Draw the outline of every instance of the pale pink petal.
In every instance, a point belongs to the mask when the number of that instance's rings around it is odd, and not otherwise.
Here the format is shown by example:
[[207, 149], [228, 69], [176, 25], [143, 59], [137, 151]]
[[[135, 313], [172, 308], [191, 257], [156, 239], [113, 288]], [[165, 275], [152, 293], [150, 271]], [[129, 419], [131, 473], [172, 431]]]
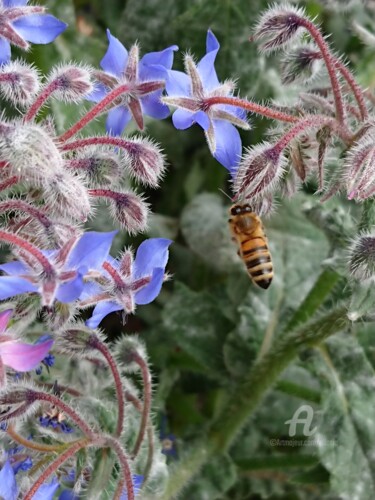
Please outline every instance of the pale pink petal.
[[54, 340], [49, 340], [40, 344], [31, 345], [16, 341], [9, 341], [0, 343], [0, 357], [2, 358], [2, 362], [7, 366], [21, 372], [28, 371], [38, 366], [38, 365], [45, 357], [52, 346]]
[[11, 317], [13, 313], [13, 310], [9, 309], [0, 313], [0, 333], [2, 333], [5, 331]]

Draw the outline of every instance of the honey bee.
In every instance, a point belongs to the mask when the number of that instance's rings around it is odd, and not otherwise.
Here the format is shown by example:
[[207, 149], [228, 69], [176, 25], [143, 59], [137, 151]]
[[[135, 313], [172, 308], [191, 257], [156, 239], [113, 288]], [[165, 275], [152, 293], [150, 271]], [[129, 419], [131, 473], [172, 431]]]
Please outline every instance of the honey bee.
[[256, 215], [248, 204], [234, 204], [230, 209], [231, 216], [228, 220], [232, 236], [232, 240], [236, 242], [238, 246], [238, 254], [246, 265], [249, 274], [254, 284], [266, 290], [270, 286], [273, 276], [273, 267], [267, 239], [260, 217]]

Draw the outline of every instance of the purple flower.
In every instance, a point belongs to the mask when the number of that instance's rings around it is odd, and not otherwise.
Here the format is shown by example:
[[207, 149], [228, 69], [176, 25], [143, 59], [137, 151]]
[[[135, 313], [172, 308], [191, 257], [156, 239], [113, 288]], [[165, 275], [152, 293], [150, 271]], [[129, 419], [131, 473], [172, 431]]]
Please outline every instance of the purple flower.
[[197, 65], [188, 53], [184, 61], [187, 74], [173, 70], [169, 70], [166, 86], [168, 97], [162, 99], [163, 102], [177, 108], [172, 117], [174, 126], [178, 129], [186, 129], [196, 123], [203, 128], [212, 155], [225, 167], [232, 172], [240, 161], [242, 146], [240, 136], [235, 126], [249, 130], [249, 126], [245, 119], [246, 114], [241, 108], [225, 105], [218, 105], [210, 106], [205, 103], [205, 99], [212, 97], [227, 97], [233, 95], [234, 83], [230, 81], [220, 84], [214, 67], [215, 59], [220, 47], [219, 43], [213, 33], [209, 30], [207, 34], [206, 45], [206, 54]]
[[30, 46], [29, 42], [40, 44], [46, 44], [51, 42], [62, 32], [66, 29], [67, 25], [51, 15], [45, 14], [45, 8], [41, 6], [27, 5], [28, 0], [0, 0], [0, 64], [6, 63], [10, 60], [11, 54], [11, 44], [19, 47], [24, 50], [28, 50]]
[[108, 256], [113, 238], [117, 231], [107, 233], [88, 232], [79, 237], [72, 238], [61, 248], [57, 250], [42, 251], [43, 255], [48, 259], [51, 270], [47, 272], [40, 268], [40, 264], [28, 259], [27, 262], [15, 261], [0, 265], [0, 270], [6, 272], [9, 276], [0, 276], [0, 301], [19, 294], [29, 292], [39, 292], [42, 296], [44, 305], [51, 306], [55, 298], [61, 302], [68, 303], [78, 299], [84, 287], [83, 278], [88, 271], [101, 269], [102, 264]]
[[168, 248], [171, 243], [170, 239], [155, 238], [146, 240], [139, 246], [134, 262], [132, 252], [126, 251], [119, 261], [110, 258], [103, 266], [106, 272], [104, 284], [102, 279], [100, 285], [92, 282], [86, 285], [81, 296], [81, 308], [96, 304], [92, 317], [86, 323], [91, 328], [96, 328], [104, 317], [113, 312], [122, 310], [127, 314], [133, 313], [136, 306], [150, 303], [157, 297], [160, 292], [165, 275], [165, 269], [169, 254]]
[[11, 316], [12, 312], [10, 309], [0, 313], [0, 359], [2, 364], [12, 368], [17, 371], [24, 372], [35, 368], [45, 357], [52, 346], [53, 342], [51, 339], [34, 345], [21, 342], [17, 339], [13, 339], [9, 333], [5, 332], [6, 328]]
[[169, 114], [169, 108], [159, 101], [167, 78], [167, 72], [173, 65], [173, 52], [179, 48], [175, 44], [159, 52], [146, 53], [139, 61], [139, 49], [137, 44], [132, 46], [129, 53], [119, 40], [107, 30], [107, 35], [109, 42], [109, 47], [101, 62], [104, 72], [97, 72], [97, 78], [99, 83], [93, 93], [89, 94], [88, 99], [96, 102], [100, 100], [114, 87], [126, 83], [131, 87], [125, 99], [121, 99], [116, 103], [116, 107], [109, 111], [106, 124], [106, 131], [113, 135], [120, 135], [133, 116], [140, 130], [144, 129], [143, 114], [156, 119], [166, 118]]

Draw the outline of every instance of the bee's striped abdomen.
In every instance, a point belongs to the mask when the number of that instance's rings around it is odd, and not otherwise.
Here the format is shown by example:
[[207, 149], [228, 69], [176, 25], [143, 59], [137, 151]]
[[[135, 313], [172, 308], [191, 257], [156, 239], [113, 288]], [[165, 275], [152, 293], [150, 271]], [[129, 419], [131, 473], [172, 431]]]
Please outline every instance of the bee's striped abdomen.
[[253, 282], [261, 288], [266, 289], [270, 286], [273, 276], [273, 268], [271, 256], [268, 246], [267, 240], [261, 220], [251, 209], [249, 205], [245, 204], [244, 205], [236, 204], [231, 207], [229, 223], [232, 235], [232, 239], [238, 243], [238, 253], [245, 264], [249, 275]]
[[241, 244], [241, 255], [246, 266], [249, 274], [254, 283], [264, 289], [268, 289], [273, 277], [273, 267], [270, 253], [266, 241], [262, 238], [255, 238], [244, 240]]

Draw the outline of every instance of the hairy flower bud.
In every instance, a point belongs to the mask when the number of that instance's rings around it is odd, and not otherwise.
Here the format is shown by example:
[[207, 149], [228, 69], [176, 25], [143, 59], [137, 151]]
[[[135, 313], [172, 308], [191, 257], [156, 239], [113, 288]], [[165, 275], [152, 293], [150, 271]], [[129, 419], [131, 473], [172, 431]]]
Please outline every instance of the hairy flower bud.
[[355, 199], [362, 200], [372, 196], [375, 192], [375, 142], [373, 136], [373, 130], [359, 140], [349, 151], [346, 157], [344, 167], [344, 174], [348, 195], [348, 199]]
[[304, 10], [287, 4], [282, 5], [276, 5], [268, 10], [260, 19], [254, 30], [253, 40], [260, 42], [260, 49], [264, 52], [270, 52], [279, 49], [292, 42], [295, 38], [299, 29], [302, 25], [301, 20], [305, 15]]
[[275, 185], [280, 178], [284, 171], [285, 158], [279, 150], [274, 148], [271, 143], [263, 143], [249, 149], [242, 159], [233, 182], [233, 190], [239, 198], [250, 199], [268, 193], [273, 190]]
[[312, 80], [319, 72], [322, 66], [321, 59], [321, 54], [317, 47], [311, 44], [303, 43], [293, 48], [285, 54], [281, 62], [281, 76], [283, 84], [290, 84], [295, 82], [306, 83]]
[[43, 127], [35, 124], [25, 124], [17, 122], [13, 124], [0, 124], [0, 160], [9, 163], [11, 174], [19, 176], [21, 179], [37, 186], [43, 185], [46, 179], [51, 177], [62, 170], [63, 164], [63, 160], [61, 155], [55, 144]]
[[19, 105], [23, 106], [30, 103], [38, 91], [40, 85], [38, 71], [32, 66], [20, 60], [16, 60], [0, 67], [0, 91], [4, 98], [10, 101], [15, 105]]
[[91, 212], [90, 200], [82, 178], [65, 171], [61, 171], [44, 179], [44, 196], [47, 207], [53, 214], [84, 222], [86, 221]]
[[68, 162], [69, 167], [78, 171], [85, 175], [86, 178], [89, 185], [93, 187], [98, 187], [111, 184], [118, 185], [126, 160], [121, 153], [116, 153], [112, 151], [98, 148], [91, 148], [93, 149], [88, 149], [81, 153], [76, 155], [76, 157]]
[[128, 373], [138, 372], [140, 368], [139, 359], [147, 363], [147, 356], [144, 344], [137, 336], [133, 335], [124, 337], [117, 343], [116, 348], [116, 356], [121, 362], [123, 369]]
[[67, 102], [78, 102], [93, 90], [93, 85], [91, 81], [91, 70], [87, 67], [70, 64], [65, 64], [54, 68], [49, 77], [46, 85], [52, 85], [54, 88], [52, 95], [58, 99]]
[[135, 233], [144, 231], [147, 227], [148, 205], [141, 196], [131, 192], [126, 192], [122, 193], [116, 193], [116, 196], [111, 199], [111, 213], [121, 226], [125, 228], [130, 233]]
[[127, 170], [129, 174], [144, 184], [156, 187], [161, 179], [165, 170], [165, 159], [158, 145], [153, 142], [149, 139], [141, 138], [132, 139], [132, 146], [127, 150], [129, 160], [127, 164]]
[[363, 234], [358, 237], [351, 246], [349, 256], [349, 269], [351, 274], [356, 278], [360, 280], [364, 280], [374, 275], [375, 273], [375, 237], [370, 234]]
[[68, 325], [63, 331], [59, 333], [58, 339], [56, 341], [56, 347], [67, 354], [81, 357], [85, 357], [88, 353], [93, 351], [93, 348], [90, 344], [90, 340], [93, 335], [93, 330], [89, 329], [82, 323], [79, 322], [73, 325]]

